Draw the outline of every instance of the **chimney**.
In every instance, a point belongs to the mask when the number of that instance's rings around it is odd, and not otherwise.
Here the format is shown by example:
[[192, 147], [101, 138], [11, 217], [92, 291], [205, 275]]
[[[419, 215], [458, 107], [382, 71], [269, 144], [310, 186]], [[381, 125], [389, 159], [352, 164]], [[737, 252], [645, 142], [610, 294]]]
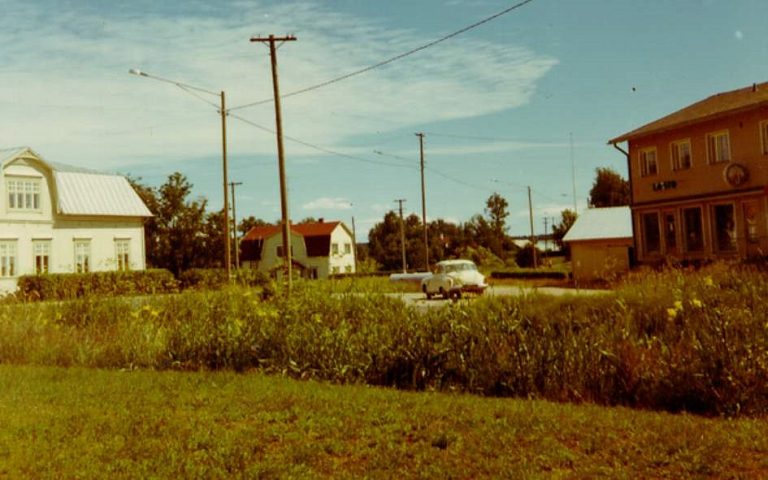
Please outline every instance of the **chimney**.
[[756, 92], [757, 90], [757, 84], [755, 83], [753, 83], [752, 88], [752, 92]]
[[324, 223], [324, 219], [325, 218], [321, 217], [318, 219], [318, 223]]

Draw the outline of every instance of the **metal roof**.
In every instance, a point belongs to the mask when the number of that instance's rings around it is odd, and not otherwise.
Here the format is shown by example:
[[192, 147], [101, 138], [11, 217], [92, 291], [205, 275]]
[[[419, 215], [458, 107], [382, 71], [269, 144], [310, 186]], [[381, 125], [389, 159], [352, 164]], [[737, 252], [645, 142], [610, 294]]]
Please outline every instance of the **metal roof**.
[[747, 109], [757, 108], [768, 104], [768, 82], [754, 84], [751, 86], [731, 91], [719, 93], [685, 107], [666, 116], [612, 139], [607, 143], [612, 144], [634, 139], [703, 121], [717, 118]]
[[615, 207], [599, 208], [588, 209], [580, 214], [574, 223], [563, 238], [564, 242], [592, 240], [615, 239], [633, 238], [630, 206]]
[[125, 177], [113, 175], [67, 172], [53, 170], [58, 196], [58, 212], [67, 215], [96, 215], [119, 216], [152, 217], [151, 213]]
[[47, 161], [29, 147], [18, 147], [9, 149], [0, 149], [0, 165], [5, 166], [5, 164], [23, 155], [35, 159], [52, 172], [55, 184], [56, 202], [58, 206], [58, 213], [66, 215], [90, 215], [136, 217], [149, 217], [153, 216], [126, 178], [122, 175], [102, 173], [82, 168]]

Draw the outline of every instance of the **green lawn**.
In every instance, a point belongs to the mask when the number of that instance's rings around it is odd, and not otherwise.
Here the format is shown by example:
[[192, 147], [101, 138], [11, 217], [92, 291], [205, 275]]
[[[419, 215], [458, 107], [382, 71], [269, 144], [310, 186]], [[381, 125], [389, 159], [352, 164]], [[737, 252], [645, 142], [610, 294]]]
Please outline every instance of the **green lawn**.
[[356, 386], [336, 386], [251, 374], [192, 372], [125, 371], [0, 365], [0, 478], [232, 478], [397, 478], [768, 478], [768, 419], [725, 420], [584, 405], [565, 405], [536, 401], [483, 398], [465, 395], [402, 392]]

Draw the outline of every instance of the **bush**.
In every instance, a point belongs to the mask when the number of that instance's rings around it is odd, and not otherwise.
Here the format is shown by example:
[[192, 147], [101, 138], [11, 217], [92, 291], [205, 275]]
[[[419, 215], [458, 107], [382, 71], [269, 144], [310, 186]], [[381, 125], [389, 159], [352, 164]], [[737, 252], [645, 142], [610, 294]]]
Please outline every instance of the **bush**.
[[65, 300], [94, 295], [102, 296], [121, 295], [139, 295], [174, 292], [178, 290], [178, 285], [172, 274], [168, 270], [156, 269], [140, 271], [120, 271], [98, 272], [78, 274], [54, 274], [32, 275], [23, 276], [19, 278], [17, 296], [26, 301]]
[[630, 275], [614, 294], [584, 297], [552, 297], [533, 295], [514, 297], [484, 297], [424, 311], [406, 307], [400, 299], [378, 294], [379, 287], [371, 281], [368, 291], [346, 290], [337, 282], [296, 282], [291, 297], [276, 295], [265, 301], [251, 288], [234, 287], [215, 291], [188, 291], [174, 296], [147, 297], [143, 306], [134, 300], [89, 298], [56, 304], [23, 304], [0, 306], [0, 362], [113, 367], [258, 370], [294, 377], [418, 389], [453, 390], [480, 394], [606, 404], [714, 415], [768, 414], [768, 276], [755, 269], [716, 264], [697, 272], [673, 270]]

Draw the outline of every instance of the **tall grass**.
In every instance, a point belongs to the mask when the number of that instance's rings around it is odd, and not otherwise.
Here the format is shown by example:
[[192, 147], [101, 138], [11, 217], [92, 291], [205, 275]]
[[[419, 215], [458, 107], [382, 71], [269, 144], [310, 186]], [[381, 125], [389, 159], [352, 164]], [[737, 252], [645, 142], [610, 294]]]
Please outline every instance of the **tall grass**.
[[768, 278], [755, 268], [718, 265], [699, 272], [646, 272], [632, 277], [612, 295], [557, 298], [537, 295], [479, 299], [421, 313], [407, 307], [398, 299], [338, 284], [298, 283], [289, 302], [282, 294], [263, 301], [258, 291], [234, 287], [215, 292], [190, 292], [148, 299], [145, 304], [123, 299], [87, 299], [58, 304], [16, 304], [0, 309], [0, 363], [167, 369], [255, 369], [294, 377], [419, 389], [455, 390], [490, 395], [629, 405], [633, 407], [729, 415], [743, 414], [758, 415], [768, 412]]

